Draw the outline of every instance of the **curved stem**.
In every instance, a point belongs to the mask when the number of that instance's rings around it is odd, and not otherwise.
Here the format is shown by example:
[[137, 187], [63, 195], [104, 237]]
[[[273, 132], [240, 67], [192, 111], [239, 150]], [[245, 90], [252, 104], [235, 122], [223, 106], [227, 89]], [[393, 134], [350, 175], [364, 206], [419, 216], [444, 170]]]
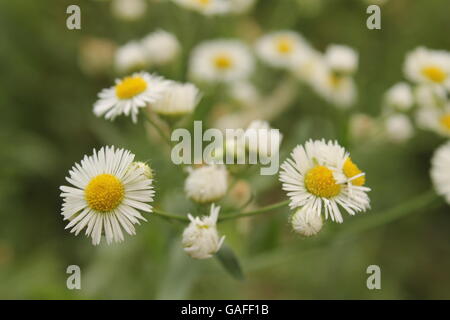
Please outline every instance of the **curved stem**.
[[[286, 200], [251, 211], [246, 212], [242, 213], [241, 212], [226, 214], [218, 218], [218, 222], [245, 217], [256, 215], [262, 213], [271, 211], [277, 209], [286, 205], [289, 203], [289, 200]], [[159, 209], [154, 208], [152, 213], [162, 218], [176, 220], [184, 222], [190, 222], [189, 218], [181, 215], [169, 213]]]
[[232, 213], [220, 216], [219, 216], [218, 220], [219, 222], [227, 220], [235, 219], [245, 217], [256, 215], [262, 213], [271, 211], [287, 205], [290, 201], [291, 200], [286, 200], [277, 203], [260, 208], [255, 210], [242, 213], [238, 212], [236, 213]]
[[162, 218], [168, 219], [171, 220], [176, 220], [184, 222], [190, 222], [189, 218], [185, 216], [168, 213], [162, 210], [155, 208], [154, 207], [152, 213]]
[[147, 114], [146, 113], [145, 117], [148, 122], [156, 129], [161, 137], [169, 146], [170, 147], [172, 146], [172, 142], [171, 142], [170, 138], [158, 124]]

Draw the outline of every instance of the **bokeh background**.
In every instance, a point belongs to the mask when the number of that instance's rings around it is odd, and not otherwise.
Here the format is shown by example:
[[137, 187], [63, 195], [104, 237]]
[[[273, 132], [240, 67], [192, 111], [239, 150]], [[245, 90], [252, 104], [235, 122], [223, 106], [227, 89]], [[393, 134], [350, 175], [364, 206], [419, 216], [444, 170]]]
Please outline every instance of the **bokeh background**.
[[[415, 299], [450, 298], [450, 216], [448, 206], [420, 210], [397, 221], [312, 250], [304, 248], [304, 240], [289, 230], [287, 209], [258, 217], [223, 223], [219, 227], [241, 262], [246, 279], [239, 281], [232, 278], [215, 259], [195, 262], [182, 252], [179, 236], [183, 226], [152, 217], [122, 244], [93, 247], [85, 236], [76, 237], [65, 230], [60, 211], [61, 201], [58, 189], [71, 166], [94, 148], [112, 144], [130, 149], [140, 160], [149, 160], [156, 173], [156, 205], [174, 212], [187, 213], [193, 205], [183, 196], [183, 176], [173, 165], [162, 143], [148, 135], [141, 119], [137, 125], [123, 117], [112, 123], [94, 116], [91, 109], [98, 91], [113, 84], [114, 73], [92, 74], [80, 67], [80, 48], [91, 37], [106, 39], [118, 45], [143, 36], [160, 27], [175, 34], [183, 46], [182, 59], [186, 60], [192, 47], [202, 40], [223, 37], [250, 39], [254, 33], [290, 28], [300, 32], [320, 51], [331, 43], [343, 43], [353, 47], [360, 52], [360, 66], [356, 79], [360, 98], [352, 111], [378, 115], [384, 90], [402, 78], [402, 65], [405, 53], [420, 45], [438, 49], [450, 50], [449, 23], [450, 2], [446, 0], [415, 1], [407, 0], [390, 0], [382, 6], [382, 30], [366, 29], [367, 2], [360, 0], [260, 0], [249, 14], [241, 16], [206, 17], [163, 1], [150, 1], [144, 18], [131, 22], [122, 21], [112, 16], [109, 1], [0, 0], [0, 299], [41, 299], [184, 299]], [[419, 131], [412, 140], [402, 145], [360, 143], [351, 145], [352, 157], [367, 174], [373, 208], [368, 215], [405, 203], [431, 188], [429, 177], [430, 158], [433, 151], [442, 141], [431, 134]], [[292, 147], [310, 138], [338, 138], [331, 107], [306, 89], [272, 124], [284, 133], [282, 160]], [[249, 178], [259, 204], [271, 203], [286, 198], [275, 175]], [[67, 290], [66, 285], [66, 267], [71, 264], [80, 265], [82, 273], [82, 290]], [[370, 291], [366, 286], [366, 267], [372, 264], [380, 265], [382, 273], [382, 289]], [[81, 8], [82, 30], [66, 29], [66, 7], [77, 3]], [[267, 71], [257, 79], [260, 90], [268, 90], [283, 77], [275, 71]], [[183, 60], [179, 66], [156, 71], [175, 80], [187, 80]], [[220, 94], [207, 94], [198, 108], [204, 110], [224, 97]], [[348, 221], [365, 217], [348, 217]]]

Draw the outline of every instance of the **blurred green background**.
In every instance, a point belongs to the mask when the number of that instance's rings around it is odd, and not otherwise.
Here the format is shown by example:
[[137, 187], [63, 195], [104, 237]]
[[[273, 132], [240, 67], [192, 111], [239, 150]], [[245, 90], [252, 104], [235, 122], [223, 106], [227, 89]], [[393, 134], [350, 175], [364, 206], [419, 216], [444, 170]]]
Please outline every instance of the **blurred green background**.
[[[141, 120], [135, 126], [125, 117], [112, 123], [93, 116], [92, 107], [98, 91], [113, 84], [114, 74], [88, 76], [79, 66], [80, 45], [87, 36], [109, 39], [120, 45], [132, 39], [139, 39], [159, 27], [172, 32], [181, 40], [185, 60], [192, 47], [201, 40], [222, 37], [241, 37], [251, 25], [258, 25], [263, 32], [280, 29], [296, 29], [321, 51], [331, 42], [351, 45], [360, 52], [360, 66], [356, 79], [360, 98], [353, 111], [378, 115], [383, 92], [402, 78], [402, 65], [405, 53], [419, 45], [450, 51], [449, 24], [450, 1], [446, 0], [389, 0], [382, 8], [382, 31], [366, 29], [367, 3], [359, 0], [273, 0], [260, 0], [250, 15], [210, 18], [186, 11], [170, 3], [151, 2], [144, 18], [134, 22], [122, 22], [112, 16], [108, 1], [0, 0], [0, 299], [41, 299], [130, 299], [204, 299], [411, 299], [450, 298], [450, 217], [448, 205], [422, 212], [317, 250], [304, 250], [304, 239], [291, 232], [287, 220], [289, 211], [223, 223], [218, 227], [240, 258], [246, 279], [239, 282], [228, 275], [216, 260], [196, 261], [187, 257], [181, 249], [179, 236], [183, 226], [151, 217], [149, 222], [137, 227], [137, 236], [127, 238], [123, 244], [93, 247], [83, 235], [76, 237], [65, 230], [60, 211], [61, 201], [58, 189], [71, 166], [94, 148], [109, 144], [130, 149], [141, 160], [149, 160], [156, 173], [156, 205], [178, 213], [188, 212], [192, 206], [183, 196], [183, 177], [170, 161], [167, 151], [159, 142], [148, 138]], [[431, 188], [428, 173], [432, 151], [443, 141], [432, 135], [421, 132], [406, 145], [352, 145], [352, 157], [367, 174], [373, 208], [369, 215], [413, 199], [419, 194]], [[284, 133], [283, 154], [309, 138], [337, 138], [330, 109], [320, 98], [306, 92], [284, 113], [271, 123]], [[274, 202], [285, 198], [276, 176], [251, 179], [261, 204]], [[366, 267], [372, 264], [380, 265], [382, 273], [382, 290], [369, 291], [366, 286]], [[82, 274], [82, 290], [67, 290], [66, 285], [66, 267], [71, 264], [80, 265]], [[66, 29], [66, 7], [77, 3], [81, 8], [82, 30]], [[271, 77], [259, 79], [261, 88], [269, 87], [283, 76], [271, 70]], [[170, 70], [157, 70], [176, 80], [185, 80], [183, 72], [176, 75]], [[220, 98], [212, 96], [204, 98], [203, 105]], [[346, 219], [365, 219], [360, 216]]]

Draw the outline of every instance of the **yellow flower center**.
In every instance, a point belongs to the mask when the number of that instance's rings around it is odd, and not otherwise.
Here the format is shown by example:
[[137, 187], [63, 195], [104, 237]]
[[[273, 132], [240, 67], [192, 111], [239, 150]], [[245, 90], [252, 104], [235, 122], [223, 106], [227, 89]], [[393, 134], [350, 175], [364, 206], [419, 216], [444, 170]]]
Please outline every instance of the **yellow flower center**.
[[225, 69], [229, 69], [232, 65], [232, 61], [230, 57], [226, 54], [220, 54], [215, 57], [213, 62], [216, 68], [224, 70]]
[[440, 118], [440, 122], [441, 124], [446, 130], [450, 131], [450, 113], [448, 113], [444, 115]]
[[276, 47], [279, 53], [283, 54], [287, 54], [292, 52], [293, 50], [293, 42], [291, 39], [284, 37], [277, 39]]
[[121, 82], [116, 85], [115, 88], [116, 94], [119, 99], [128, 99], [133, 97], [141, 93], [147, 89], [147, 84], [145, 80], [138, 76], [134, 77], [128, 77], [124, 78]]
[[85, 190], [85, 198], [90, 208], [97, 211], [102, 212], [108, 212], [118, 207], [122, 201], [124, 197], [124, 187], [121, 181], [116, 177], [110, 174], [100, 174], [95, 177], [90, 181]]
[[210, 2], [210, 0], [197, 0], [197, 3], [202, 6], [207, 6]]
[[327, 198], [331, 198], [338, 195], [341, 190], [341, 185], [337, 184], [335, 179], [334, 179], [332, 171], [324, 166], [318, 165], [308, 171], [305, 176], [305, 185], [307, 190], [311, 193], [319, 197]]
[[[351, 178], [362, 173], [362, 172], [352, 161], [350, 157], [349, 156], [344, 163], [343, 167], [343, 171], [345, 175], [347, 178]], [[363, 175], [359, 177], [352, 180], [351, 181], [352, 184], [357, 186], [361, 186], [365, 184], [365, 176]]]
[[329, 80], [330, 83], [333, 88], [338, 88], [341, 82], [342, 79], [343, 78], [338, 75], [332, 72], [330, 75]]
[[441, 83], [445, 80], [446, 76], [445, 72], [440, 68], [435, 66], [427, 66], [429, 67], [424, 67], [422, 70], [423, 75], [432, 81], [437, 83]]

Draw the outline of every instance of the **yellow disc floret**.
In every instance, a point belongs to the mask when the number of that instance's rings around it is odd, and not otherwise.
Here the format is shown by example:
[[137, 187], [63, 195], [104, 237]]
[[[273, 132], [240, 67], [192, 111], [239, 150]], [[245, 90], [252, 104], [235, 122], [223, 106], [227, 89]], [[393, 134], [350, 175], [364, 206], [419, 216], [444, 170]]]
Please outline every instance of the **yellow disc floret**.
[[441, 116], [440, 120], [440, 124], [442, 125], [445, 130], [450, 131], [450, 113], [448, 113]]
[[293, 50], [293, 42], [291, 39], [284, 37], [277, 39], [276, 47], [279, 53], [283, 54], [287, 54], [292, 52]]
[[225, 54], [220, 54], [215, 57], [214, 56], [214, 61], [213, 61], [216, 68], [224, 70], [225, 69], [229, 69], [232, 65], [232, 60], [229, 55]]
[[121, 82], [116, 85], [115, 88], [116, 94], [119, 99], [129, 99], [141, 93], [147, 89], [147, 82], [139, 76], [134, 76], [136, 77], [128, 77], [124, 78]]
[[324, 166], [318, 165], [308, 171], [305, 176], [305, 186], [308, 191], [313, 194], [319, 197], [327, 198], [331, 198], [337, 196], [341, 190], [341, 185], [337, 184], [332, 171]]
[[427, 66], [429, 67], [424, 67], [422, 70], [423, 75], [432, 81], [437, 83], [441, 83], [445, 80], [446, 76], [445, 72], [440, 68], [435, 66]]
[[117, 208], [122, 201], [124, 197], [124, 187], [121, 181], [116, 177], [110, 174], [100, 174], [95, 177], [90, 181], [85, 190], [85, 198], [90, 208], [97, 211], [102, 212], [107, 212]]
[[[350, 157], [348, 157], [344, 163], [343, 167], [343, 171], [345, 175], [349, 179], [362, 173], [362, 172], [352, 161]], [[363, 175], [359, 177], [352, 180], [351, 181], [352, 184], [357, 186], [361, 186], [365, 184], [365, 176]]]

